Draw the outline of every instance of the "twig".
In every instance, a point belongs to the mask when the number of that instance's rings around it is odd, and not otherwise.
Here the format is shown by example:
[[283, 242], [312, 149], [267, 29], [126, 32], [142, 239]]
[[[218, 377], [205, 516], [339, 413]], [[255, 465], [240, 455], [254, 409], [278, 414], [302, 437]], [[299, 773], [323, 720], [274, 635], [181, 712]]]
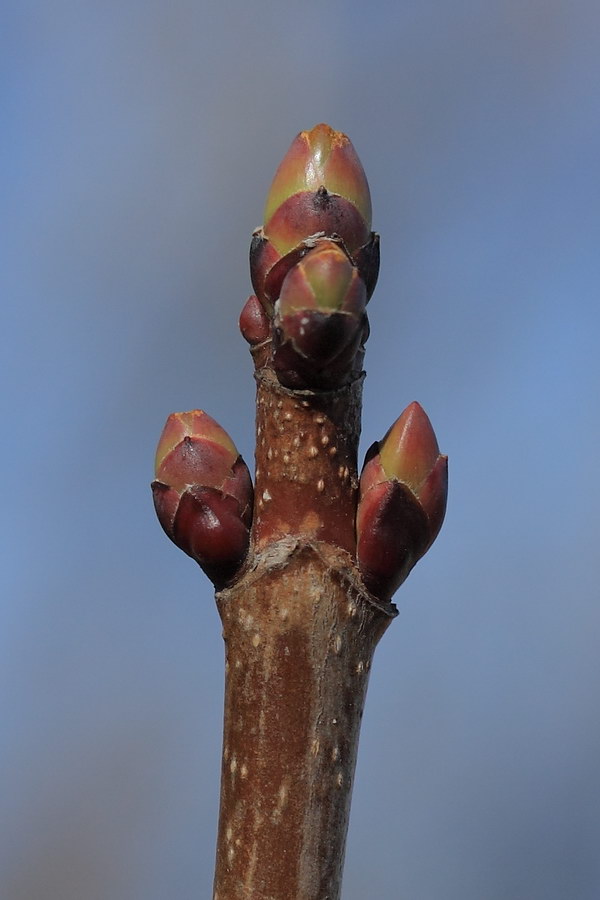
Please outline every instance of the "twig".
[[257, 386], [255, 497], [248, 471], [226, 431], [200, 410], [170, 416], [157, 450], [157, 473], [153, 488], [157, 514], [167, 534], [203, 567], [216, 586], [226, 648], [225, 720], [214, 900], [338, 900], [360, 726], [370, 668], [376, 644], [397, 612], [390, 596], [435, 539], [445, 514], [448, 460], [440, 454], [429, 420], [419, 405], [413, 402], [368, 454], [360, 480], [357, 471], [364, 347], [369, 332], [365, 307], [375, 286], [379, 262], [379, 237], [371, 232], [369, 191], [362, 167], [347, 137], [322, 124], [296, 138], [278, 170], [267, 200], [264, 228], [254, 233], [251, 251], [252, 294], [242, 312], [240, 327], [252, 350]]

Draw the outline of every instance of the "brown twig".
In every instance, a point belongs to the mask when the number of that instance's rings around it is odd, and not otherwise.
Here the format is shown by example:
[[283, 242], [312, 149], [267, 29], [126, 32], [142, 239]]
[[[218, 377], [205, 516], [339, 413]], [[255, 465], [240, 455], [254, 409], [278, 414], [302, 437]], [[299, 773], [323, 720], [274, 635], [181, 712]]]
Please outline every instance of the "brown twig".
[[396, 612], [394, 605], [380, 602], [366, 592], [355, 563], [356, 456], [359, 433], [361, 378], [341, 390], [316, 394], [283, 389], [268, 369], [258, 371], [255, 511], [252, 547], [240, 580], [217, 596], [226, 647], [226, 691], [221, 801], [214, 899], [221, 900], [302, 898], [308, 900], [339, 897], [352, 787], [361, 718], [374, 647]]

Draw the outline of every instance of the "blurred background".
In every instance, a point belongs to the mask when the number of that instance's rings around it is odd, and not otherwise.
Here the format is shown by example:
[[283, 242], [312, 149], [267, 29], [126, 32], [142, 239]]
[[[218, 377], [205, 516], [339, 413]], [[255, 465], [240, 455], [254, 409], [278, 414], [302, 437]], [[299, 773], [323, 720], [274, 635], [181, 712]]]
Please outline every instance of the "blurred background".
[[0, 654], [1, 728], [0, 892], [3, 900], [190, 900], [211, 896], [218, 801], [224, 652], [210, 584], [197, 567], [166, 539], [155, 520], [149, 489], [155, 445], [168, 412], [202, 406], [227, 428], [247, 460], [253, 459], [253, 378], [236, 319], [250, 288], [246, 252], [272, 176], [295, 133], [324, 120], [350, 135], [371, 182], [375, 227], [382, 235], [382, 273], [371, 305], [362, 447], [367, 448], [414, 398], [423, 404], [451, 461], [448, 516], [438, 541], [395, 598], [401, 612], [377, 651], [364, 720], [345, 870], [344, 900], [597, 900], [600, 894], [600, 743], [599, 447], [600, 9], [596, 1], [518, 0], [279, 4], [268, 0], [87, 2], [24, 0], [4, 7], [2, 35], [2, 402], [4, 409]]

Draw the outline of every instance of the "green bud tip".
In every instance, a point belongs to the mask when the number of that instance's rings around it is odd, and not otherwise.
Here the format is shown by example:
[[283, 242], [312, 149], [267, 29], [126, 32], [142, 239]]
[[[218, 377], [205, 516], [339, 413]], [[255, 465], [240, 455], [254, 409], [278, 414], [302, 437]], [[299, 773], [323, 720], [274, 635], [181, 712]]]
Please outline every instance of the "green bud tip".
[[291, 269], [283, 283], [279, 303], [279, 309], [282, 316], [299, 310], [312, 309], [328, 312], [340, 311], [363, 312], [366, 302], [365, 288], [357, 270], [342, 247], [334, 242], [323, 240], [296, 265]]
[[157, 473], [169, 453], [186, 437], [206, 439], [221, 446], [230, 453], [234, 460], [238, 455], [236, 447], [227, 433], [215, 420], [202, 410], [195, 409], [190, 411], [170, 414], [161, 435], [157, 448], [155, 462], [155, 472]]
[[230, 477], [239, 454], [233, 442], [227, 433], [218, 423], [202, 410], [193, 410], [188, 412], [174, 413], [169, 416], [158, 444], [155, 463], [155, 476], [157, 480], [180, 492], [193, 483], [221, 488]]
[[410, 404], [391, 427], [380, 444], [379, 449], [381, 467], [387, 478], [394, 478], [404, 483], [418, 496], [422, 487], [433, 469], [440, 455], [438, 443], [433, 428], [427, 415], [419, 403], [415, 401]]

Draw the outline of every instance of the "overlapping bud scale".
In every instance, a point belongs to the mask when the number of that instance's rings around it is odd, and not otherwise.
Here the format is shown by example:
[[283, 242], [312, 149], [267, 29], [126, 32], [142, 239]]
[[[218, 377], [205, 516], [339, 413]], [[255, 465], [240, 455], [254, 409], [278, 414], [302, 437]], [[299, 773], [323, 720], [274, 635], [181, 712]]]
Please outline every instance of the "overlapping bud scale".
[[199, 563], [218, 588], [235, 574], [247, 552], [252, 514], [253, 489], [249, 471], [228, 434], [207, 414], [200, 410], [169, 415], [157, 448], [155, 468], [156, 479], [152, 485], [155, 507], [161, 525], [173, 542]]
[[367, 456], [360, 481], [360, 495], [357, 516], [357, 558], [364, 581], [371, 592], [382, 599], [389, 599], [436, 538], [444, 518], [447, 494], [447, 457], [440, 454], [438, 444], [431, 423], [420, 405], [413, 401], [389, 430], [383, 440], [372, 447]]

